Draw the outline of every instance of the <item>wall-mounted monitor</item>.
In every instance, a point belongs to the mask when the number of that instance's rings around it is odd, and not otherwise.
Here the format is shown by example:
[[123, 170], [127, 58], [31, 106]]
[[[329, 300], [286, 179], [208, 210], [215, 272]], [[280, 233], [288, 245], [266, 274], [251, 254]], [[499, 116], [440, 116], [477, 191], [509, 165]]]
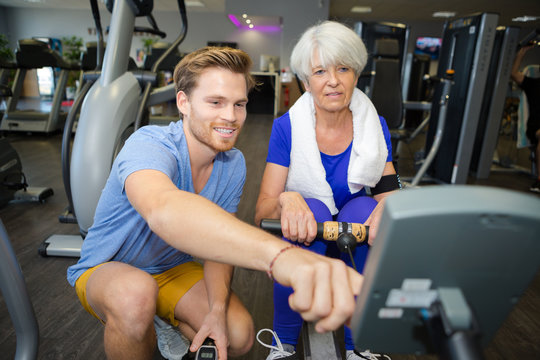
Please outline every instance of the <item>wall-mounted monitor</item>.
[[438, 59], [440, 50], [442, 43], [442, 39], [435, 37], [418, 37], [416, 40], [414, 54], [424, 54], [429, 55], [433, 60]]

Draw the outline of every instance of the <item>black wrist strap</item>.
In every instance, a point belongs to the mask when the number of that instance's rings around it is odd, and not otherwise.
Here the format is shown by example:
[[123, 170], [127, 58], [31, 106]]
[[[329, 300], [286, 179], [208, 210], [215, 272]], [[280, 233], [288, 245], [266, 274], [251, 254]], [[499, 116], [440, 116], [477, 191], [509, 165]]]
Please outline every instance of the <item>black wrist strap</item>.
[[398, 174], [393, 174], [391, 175], [382, 176], [380, 180], [375, 187], [371, 188], [371, 195], [375, 195], [386, 192], [391, 191], [398, 189], [402, 189], [402, 185]]

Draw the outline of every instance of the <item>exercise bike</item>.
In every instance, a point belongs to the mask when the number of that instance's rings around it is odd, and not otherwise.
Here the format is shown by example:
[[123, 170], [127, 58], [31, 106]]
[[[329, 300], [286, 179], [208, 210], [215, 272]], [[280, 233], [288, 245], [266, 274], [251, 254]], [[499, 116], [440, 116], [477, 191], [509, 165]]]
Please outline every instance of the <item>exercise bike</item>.
[[[349, 254], [354, 269], [357, 270], [354, 261], [352, 253], [358, 244], [366, 242], [369, 238], [369, 227], [362, 224], [332, 221], [327, 221], [322, 223], [317, 223], [317, 237], [322, 238], [328, 241], [335, 241], [338, 248], [341, 252]], [[302, 337], [304, 358], [312, 360], [342, 360], [340, 348], [338, 344], [335, 332], [331, 332], [322, 334], [315, 331], [313, 323], [304, 322], [302, 329]], [[262, 229], [281, 236], [281, 224], [280, 220], [268, 219], [262, 219], [260, 225]]]

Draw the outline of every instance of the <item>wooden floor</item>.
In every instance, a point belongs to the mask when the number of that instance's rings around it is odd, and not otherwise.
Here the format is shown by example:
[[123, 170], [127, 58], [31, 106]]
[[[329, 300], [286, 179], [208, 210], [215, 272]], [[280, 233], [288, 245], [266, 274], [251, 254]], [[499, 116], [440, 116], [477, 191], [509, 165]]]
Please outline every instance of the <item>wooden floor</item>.
[[[61, 134], [48, 135], [7, 134], [9, 139], [20, 155], [29, 183], [33, 186], [47, 186], [53, 188], [55, 195], [42, 204], [34, 203], [12, 203], [0, 209], [0, 216], [9, 234], [22, 269], [38, 319], [40, 330], [39, 359], [103, 359], [103, 326], [82, 309], [73, 290], [66, 281], [66, 269], [77, 259], [63, 258], [41, 258], [37, 252], [39, 244], [51, 234], [78, 234], [76, 225], [59, 224], [57, 217], [64, 209], [66, 202], [61, 175], [60, 154]], [[486, 350], [486, 359], [540, 359], [540, 277], [538, 275]], [[263, 115], [250, 115], [237, 145], [245, 154], [248, 169], [246, 183], [238, 214], [241, 219], [248, 222], [253, 222], [254, 207], [264, 166], [272, 117]], [[270, 328], [272, 324], [272, 290], [270, 280], [262, 273], [237, 268], [233, 283], [233, 290], [237, 293], [253, 316], [256, 329]], [[469, 180], [473, 184], [502, 187], [527, 192], [532, 179], [528, 175], [511, 172], [495, 172], [486, 180]], [[0, 297], [0, 359], [11, 359], [14, 355], [16, 341], [12, 324], [2, 297]], [[403, 147], [400, 158], [400, 172], [402, 176], [413, 176], [412, 157], [418, 144]], [[256, 342], [251, 351], [239, 360], [260, 360], [266, 358], [267, 350]], [[519, 165], [528, 166], [527, 153], [522, 151], [513, 155]], [[393, 355], [392, 359], [431, 359], [433, 356]]]

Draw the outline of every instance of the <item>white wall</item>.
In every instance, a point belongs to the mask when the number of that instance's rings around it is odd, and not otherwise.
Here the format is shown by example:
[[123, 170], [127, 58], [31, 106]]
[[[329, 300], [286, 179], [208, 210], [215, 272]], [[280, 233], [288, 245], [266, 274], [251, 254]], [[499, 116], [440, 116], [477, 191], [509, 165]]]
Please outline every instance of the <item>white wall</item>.
[[0, 33], [3, 34], [7, 34], [8, 30], [7, 25], [6, 12], [6, 8], [2, 6], [0, 6]]
[[[90, 10], [60, 10], [6, 7], [0, 16], [1, 30], [8, 36], [12, 49], [16, 48], [18, 39], [36, 37], [49, 37], [60, 38], [74, 35], [82, 37], [84, 42], [95, 41], [97, 37], [88, 31], [95, 28], [94, 21]], [[241, 30], [235, 27], [224, 13], [194, 12], [190, 13], [188, 9], [188, 34], [179, 48], [181, 52], [189, 52], [206, 45], [208, 41], [226, 41], [237, 42], [240, 48], [246, 51], [252, 58], [254, 62], [254, 70], [258, 69], [260, 54], [280, 54], [281, 42], [281, 33], [264, 33]], [[172, 42], [178, 35], [181, 25], [180, 16], [177, 12], [157, 12], [153, 14], [161, 30], [168, 34], [162, 41]], [[142, 48], [141, 39], [150, 35], [134, 36], [131, 47], [131, 56], [136, 58], [136, 49]], [[101, 10], [102, 25], [104, 29], [110, 24], [110, 14], [105, 10]], [[135, 23], [141, 26], [149, 26], [145, 18], [139, 18]]]
[[282, 19], [282, 37], [279, 53], [265, 52], [270, 55], [280, 55], [281, 68], [288, 66], [293, 47], [301, 35], [308, 27], [313, 25], [320, 21], [327, 20], [329, 16], [329, 0], [226, 0], [225, 8], [227, 14], [241, 14], [246, 13], [253, 16], [280, 16]]

